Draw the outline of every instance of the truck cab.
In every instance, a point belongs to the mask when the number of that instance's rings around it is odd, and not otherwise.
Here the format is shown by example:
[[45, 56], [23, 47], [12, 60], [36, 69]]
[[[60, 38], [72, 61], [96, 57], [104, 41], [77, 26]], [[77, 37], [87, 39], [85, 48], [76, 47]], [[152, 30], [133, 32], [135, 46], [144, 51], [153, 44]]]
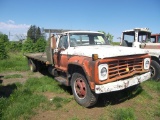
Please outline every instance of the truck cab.
[[[152, 73], [151, 75], [153, 80], [155, 80], [159, 81], [160, 77], [160, 43], [153, 43], [153, 35], [151, 38], [151, 31], [147, 28], [134, 28], [136, 29], [127, 30], [123, 31], [122, 34], [120, 44], [121, 46], [137, 48], [138, 49], [143, 49], [150, 55], [152, 60], [151, 64], [151, 68], [150, 69]], [[158, 37], [157, 35], [156, 38]]]

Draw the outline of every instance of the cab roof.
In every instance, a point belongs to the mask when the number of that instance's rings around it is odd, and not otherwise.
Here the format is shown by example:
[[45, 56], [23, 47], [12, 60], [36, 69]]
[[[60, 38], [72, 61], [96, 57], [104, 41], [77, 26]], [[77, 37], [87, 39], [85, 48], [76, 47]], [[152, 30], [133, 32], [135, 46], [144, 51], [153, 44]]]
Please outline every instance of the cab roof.
[[102, 32], [92, 31], [66, 31], [62, 33], [91, 33], [104, 34]]
[[139, 31], [148, 32], [152, 32], [148, 29], [150, 28], [133, 28], [135, 29], [126, 30], [122, 32], [128, 32]]

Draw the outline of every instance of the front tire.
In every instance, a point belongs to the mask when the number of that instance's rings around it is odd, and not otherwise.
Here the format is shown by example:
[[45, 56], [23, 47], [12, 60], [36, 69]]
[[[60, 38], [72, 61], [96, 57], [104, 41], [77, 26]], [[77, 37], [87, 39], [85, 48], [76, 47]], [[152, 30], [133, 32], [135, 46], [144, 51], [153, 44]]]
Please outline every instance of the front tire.
[[74, 97], [78, 104], [79, 104], [85, 107], [90, 107], [94, 105], [97, 101], [98, 97], [98, 95], [91, 91], [91, 90], [88, 83], [87, 83], [86, 79], [83, 74], [79, 73], [74, 73], [71, 80], [71, 84], [72, 90]]
[[152, 60], [151, 63], [150, 69], [151, 73], [151, 79], [156, 81], [160, 81], [160, 66], [156, 61]]

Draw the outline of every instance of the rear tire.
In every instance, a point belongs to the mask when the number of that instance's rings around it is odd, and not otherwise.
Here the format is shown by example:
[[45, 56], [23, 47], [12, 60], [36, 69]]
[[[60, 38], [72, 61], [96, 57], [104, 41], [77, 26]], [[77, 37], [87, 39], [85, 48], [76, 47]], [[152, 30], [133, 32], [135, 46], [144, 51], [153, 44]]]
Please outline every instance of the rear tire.
[[151, 63], [150, 69], [151, 73], [151, 79], [156, 81], [160, 81], [160, 66], [156, 61], [152, 60]]
[[79, 73], [74, 73], [71, 80], [71, 84], [72, 90], [74, 97], [78, 104], [79, 104], [85, 107], [90, 107], [94, 105], [97, 101], [98, 97], [98, 95], [91, 91], [90, 87], [86, 80], [86, 79], [83, 74]]
[[36, 72], [37, 70], [35, 62], [31, 59], [29, 59], [29, 67], [31, 72]]

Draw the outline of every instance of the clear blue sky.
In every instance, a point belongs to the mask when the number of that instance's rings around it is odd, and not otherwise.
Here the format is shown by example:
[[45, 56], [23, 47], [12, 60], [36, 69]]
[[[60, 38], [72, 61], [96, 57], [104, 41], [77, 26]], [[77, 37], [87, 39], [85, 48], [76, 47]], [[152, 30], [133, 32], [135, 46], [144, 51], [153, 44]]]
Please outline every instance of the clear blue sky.
[[125, 30], [130, 29], [137, 27], [145, 27], [149, 28], [154, 33], [160, 33], [160, 0], [0, 0], [0, 32], [7, 34], [10, 32], [12, 35], [26, 33], [30, 25], [34, 25], [45, 28], [60, 29], [93, 30], [95, 31], [102, 30], [108, 33], [108, 32], [114, 35], [114, 41], [118, 41], [117, 37], [121, 36], [121, 32]]

